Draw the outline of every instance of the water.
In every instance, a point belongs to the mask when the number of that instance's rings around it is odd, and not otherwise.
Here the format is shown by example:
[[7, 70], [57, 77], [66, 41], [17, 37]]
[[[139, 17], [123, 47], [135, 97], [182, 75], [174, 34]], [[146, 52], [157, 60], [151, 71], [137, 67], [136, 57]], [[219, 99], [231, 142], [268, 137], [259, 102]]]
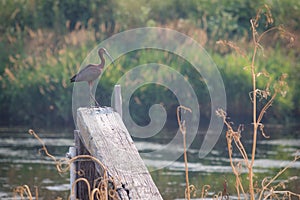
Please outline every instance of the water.
[[[59, 174], [56, 169], [53, 161], [42, 153], [38, 153], [41, 145], [35, 138], [27, 133], [27, 129], [7, 129], [1, 128], [0, 133], [0, 199], [11, 199], [13, 196], [13, 189], [18, 186], [24, 185], [28, 185], [33, 193], [37, 187], [39, 194], [39, 199], [54, 199], [59, 196], [63, 199], [67, 199], [69, 195], [69, 174]], [[223, 184], [226, 179], [228, 184], [227, 191], [231, 195], [235, 195], [234, 184], [234, 177], [232, 173], [226, 149], [226, 144], [223, 134], [211, 153], [203, 159], [198, 159], [199, 139], [196, 138], [188, 152], [190, 184], [194, 185], [199, 189], [205, 184], [211, 185], [210, 195], [224, 190]], [[259, 138], [255, 168], [255, 176], [259, 181], [268, 176], [274, 176], [279, 170], [283, 168], [293, 159], [296, 151], [300, 149], [300, 135], [297, 127], [286, 130], [278, 127], [269, 129], [272, 134], [270, 139]], [[152, 176], [164, 199], [183, 199], [185, 186], [185, 174], [183, 158], [181, 157], [176, 161], [164, 168], [158, 169], [165, 161], [162, 156], [159, 158], [147, 157], [143, 159], [150, 171]], [[38, 133], [45, 143], [50, 153], [58, 158], [63, 158], [68, 150], [69, 146], [73, 145], [73, 136], [72, 131], [66, 131], [52, 132], [42, 131]], [[172, 139], [173, 132], [168, 131], [150, 140], [139, 140], [135, 139], [135, 143], [140, 152], [150, 152], [159, 148]], [[279, 177], [279, 181], [290, 179], [286, 185], [287, 189], [300, 193], [300, 161], [296, 161], [286, 173]], [[250, 140], [245, 136], [245, 142], [247, 149], [251, 145]], [[200, 197], [199, 191], [195, 199]], [[183, 151], [180, 147], [176, 150]]]

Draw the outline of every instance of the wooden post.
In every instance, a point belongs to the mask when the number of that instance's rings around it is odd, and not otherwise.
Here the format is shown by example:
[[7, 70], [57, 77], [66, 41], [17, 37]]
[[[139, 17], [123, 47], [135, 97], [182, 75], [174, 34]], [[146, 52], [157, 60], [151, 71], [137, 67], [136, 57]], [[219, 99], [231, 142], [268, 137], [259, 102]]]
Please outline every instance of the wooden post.
[[[106, 174], [113, 182], [113, 188], [117, 193], [116, 199], [147, 200], [161, 200], [162, 198], [136, 148], [131, 137], [126, 128], [119, 114], [113, 111], [112, 108], [79, 108], [77, 111], [77, 124], [80, 131], [79, 136], [83, 145], [93, 157], [97, 158], [106, 168]], [[96, 165], [96, 171], [102, 177], [104, 176], [105, 170], [100, 170], [100, 167]], [[108, 187], [108, 193], [110, 192]]]
[[[71, 193], [70, 200], [75, 200], [76, 198], [77, 191], [76, 187], [74, 187], [74, 191], [72, 191], [72, 187], [75, 182], [76, 178], [77, 178], [76, 173], [77, 170], [76, 163], [72, 162], [74, 163], [71, 163], [70, 170], [70, 181]], [[67, 153], [67, 157], [70, 158], [74, 158], [77, 154], [76, 147], [69, 147], [69, 152]]]
[[114, 108], [117, 113], [119, 113], [119, 114], [121, 117], [122, 119], [122, 101], [121, 90], [121, 86], [119, 85], [115, 85], [114, 88]]
[[[85, 178], [91, 186], [93, 185], [94, 181], [95, 180], [99, 178], [99, 176], [96, 172], [95, 163], [92, 161], [87, 159], [83, 160], [84, 159], [79, 159], [76, 163], [76, 170], [77, 174], [76, 179], [81, 178]], [[85, 182], [78, 182], [76, 185], [76, 194], [77, 199], [84, 200], [89, 200], [89, 194], [88, 187]], [[90, 155], [89, 151], [86, 149], [80, 138], [80, 131], [75, 129], [74, 134], [75, 146], [77, 151], [77, 155]]]

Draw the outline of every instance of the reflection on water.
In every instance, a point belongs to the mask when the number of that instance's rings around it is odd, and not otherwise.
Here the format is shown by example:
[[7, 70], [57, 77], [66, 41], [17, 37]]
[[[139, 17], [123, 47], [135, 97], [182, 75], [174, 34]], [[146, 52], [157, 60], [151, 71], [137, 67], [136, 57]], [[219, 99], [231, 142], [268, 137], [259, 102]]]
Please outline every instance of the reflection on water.
[[[34, 192], [36, 186], [39, 190], [39, 196], [48, 199], [59, 196], [67, 200], [69, 188], [68, 181], [69, 183], [69, 178], [68, 174], [58, 174], [55, 167], [54, 162], [50, 159], [39, 153], [39, 149], [41, 148], [41, 144], [24, 130], [0, 130], [0, 186], [0, 199], [9, 199], [13, 196], [12, 192], [15, 187], [27, 184]], [[40, 135], [51, 153], [60, 158], [64, 156], [69, 146], [73, 144], [73, 142], [70, 136], [59, 133], [60, 134], [42, 134]]]
[[[67, 200], [69, 193], [69, 174], [58, 174], [52, 160], [38, 153], [41, 147], [40, 143], [24, 130], [0, 129], [0, 199], [11, 199], [13, 188], [26, 184], [34, 191], [37, 186], [39, 190], [39, 197], [46, 199], [52, 199], [57, 197], [61, 197]], [[200, 160], [198, 156], [198, 150], [200, 146], [199, 139], [194, 142], [188, 151], [190, 183], [200, 188], [205, 184], [211, 184], [211, 192], [218, 192], [223, 190], [223, 183], [226, 178], [229, 192], [234, 194], [234, 178], [232, 174], [226, 150], [226, 145], [223, 135], [220, 139], [211, 153], [203, 159]], [[282, 137], [273, 133], [271, 139], [265, 139], [261, 138], [258, 143], [257, 158], [255, 162], [255, 175], [259, 181], [264, 177], [273, 175], [288, 164], [294, 157], [296, 151], [300, 149], [300, 137], [296, 129], [285, 132], [283, 140], [279, 138]], [[144, 161], [148, 167], [155, 182], [164, 198], [165, 199], [182, 199], [184, 196], [184, 191], [185, 183], [183, 158], [181, 157], [164, 168], [160, 169], [166, 161], [162, 155], [155, 157], [144, 157]], [[47, 133], [38, 133], [45, 143], [50, 153], [59, 158], [64, 157], [69, 147], [73, 145], [73, 135], [71, 131], [69, 132]], [[164, 140], [158, 136], [151, 140], [135, 141], [135, 143], [140, 152], [150, 152], [162, 148], [172, 138], [172, 132], [168, 133], [163, 133]], [[300, 163], [298, 160], [287, 172], [280, 177], [280, 180], [284, 180], [288, 177], [294, 178], [286, 186], [290, 189], [296, 192], [300, 192]], [[182, 152], [182, 148], [179, 143], [179, 147], [169, 151], [178, 151]], [[245, 143], [251, 145], [250, 141]], [[276, 131], [281, 134], [281, 131]]]

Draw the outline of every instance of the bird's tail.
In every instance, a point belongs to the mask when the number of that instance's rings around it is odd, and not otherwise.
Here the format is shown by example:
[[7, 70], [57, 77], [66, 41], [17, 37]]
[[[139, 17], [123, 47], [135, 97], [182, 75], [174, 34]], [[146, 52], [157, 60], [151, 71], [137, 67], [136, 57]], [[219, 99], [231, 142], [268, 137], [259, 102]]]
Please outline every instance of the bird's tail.
[[74, 75], [70, 80], [71, 82], [75, 82], [76, 80], [76, 76], [78, 75]]

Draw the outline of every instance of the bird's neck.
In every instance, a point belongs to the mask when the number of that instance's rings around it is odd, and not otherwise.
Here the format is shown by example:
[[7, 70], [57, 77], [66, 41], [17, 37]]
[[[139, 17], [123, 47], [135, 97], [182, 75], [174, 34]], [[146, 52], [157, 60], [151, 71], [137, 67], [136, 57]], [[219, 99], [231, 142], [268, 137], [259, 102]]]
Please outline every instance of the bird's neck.
[[101, 67], [99, 68], [104, 68], [105, 64], [105, 60], [102, 54], [99, 55], [101, 62], [99, 66]]

